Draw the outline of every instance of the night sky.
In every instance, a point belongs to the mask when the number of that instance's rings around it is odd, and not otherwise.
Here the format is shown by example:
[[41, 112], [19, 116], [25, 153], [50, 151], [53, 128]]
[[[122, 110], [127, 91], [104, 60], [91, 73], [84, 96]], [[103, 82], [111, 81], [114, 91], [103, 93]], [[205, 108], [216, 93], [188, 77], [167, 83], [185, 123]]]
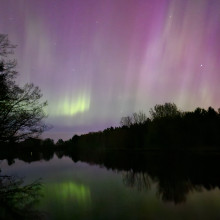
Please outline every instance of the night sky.
[[149, 109], [156, 104], [162, 104], [166, 102], [174, 102], [182, 110], [191, 110], [199, 106], [205, 108], [212, 106], [217, 109], [220, 105], [220, 0], [0, 0], [0, 33], [9, 35], [9, 39], [17, 46], [15, 54], [18, 64], [17, 69], [19, 73], [18, 82], [22, 84], [32, 82], [41, 88], [44, 99], [48, 100], [47, 112], [49, 116], [46, 121], [54, 127], [46, 133], [45, 137], [69, 139], [74, 134], [100, 130], [110, 126], [118, 126], [121, 117], [132, 113], [141, 110], [148, 114]]

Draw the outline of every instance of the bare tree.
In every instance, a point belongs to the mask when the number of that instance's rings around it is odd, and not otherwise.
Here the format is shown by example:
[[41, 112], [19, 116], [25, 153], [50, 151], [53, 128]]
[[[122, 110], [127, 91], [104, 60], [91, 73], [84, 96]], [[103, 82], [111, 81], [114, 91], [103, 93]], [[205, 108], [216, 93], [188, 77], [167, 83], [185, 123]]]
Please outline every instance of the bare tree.
[[137, 112], [139, 113], [133, 113], [132, 116], [130, 116], [122, 117], [120, 123], [121, 126], [125, 126], [130, 127], [131, 125], [138, 124], [138, 125], [142, 124], [146, 122], [148, 118], [147, 118], [146, 114], [141, 111]]
[[8, 55], [13, 54], [13, 49], [16, 47], [9, 42], [7, 35], [0, 34], [0, 141], [5, 142], [22, 140], [31, 137], [36, 137], [44, 131], [46, 127], [42, 120], [46, 115], [43, 108], [47, 105], [47, 102], [41, 102], [40, 100], [42, 96], [40, 89], [32, 84], [27, 84], [22, 88], [16, 84], [15, 80], [17, 73], [15, 70], [16, 64], [15, 60], [8, 59]]
[[146, 122], [147, 121], [147, 117], [145, 113], [141, 111], [137, 112], [139, 113], [133, 113], [132, 118], [133, 124], [142, 124]]
[[122, 117], [120, 123], [121, 126], [125, 126], [130, 127], [133, 123], [132, 122], [132, 118], [129, 116], [125, 116], [127, 117]]
[[180, 116], [181, 114], [181, 113], [178, 109], [176, 105], [173, 103], [166, 103], [163, 105], [156, 105], [153, 109], [151, 108], [149, 112], [150, 112], [151, 118], [152, 119], [156, 119], [166, 117], [171, 117]]

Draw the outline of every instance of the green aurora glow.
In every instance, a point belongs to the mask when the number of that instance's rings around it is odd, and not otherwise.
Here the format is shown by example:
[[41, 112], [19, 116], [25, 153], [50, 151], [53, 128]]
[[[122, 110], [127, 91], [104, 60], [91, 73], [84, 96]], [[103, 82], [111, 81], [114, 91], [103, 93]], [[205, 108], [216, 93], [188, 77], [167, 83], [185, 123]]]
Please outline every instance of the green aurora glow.
[[56, 105], [51, 106], [51, 107], [49, 110], [51, 116], [73, 116], [79, 113], [83, 113], [89, 110], [90, 108], [90, 97], [89, 95], [84, 93], [85, 94], [78, 95], [77, 97], [71, 98], [67, 96], [62, 100], [57, 100], [57, 101]]
[[64, 182], [60, 183], [53, 183], [48, 185], [47, 189], [44, 189], [48, 192], [46, 193], [53, 194], [60, 202], [60, 200], [65, 201], [69, 199], [72, 200], [72, 199], [81, 205], [86, 205], [91, 203], [91, 196], [90, 189], [82, 184], [77, 184], [73, 182]]

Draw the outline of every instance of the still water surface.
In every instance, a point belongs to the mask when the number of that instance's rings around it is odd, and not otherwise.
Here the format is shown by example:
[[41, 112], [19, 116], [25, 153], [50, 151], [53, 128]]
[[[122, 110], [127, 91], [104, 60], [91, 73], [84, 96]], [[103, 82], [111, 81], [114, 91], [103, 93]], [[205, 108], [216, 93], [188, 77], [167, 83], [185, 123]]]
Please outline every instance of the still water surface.
[[[193, 187], [189, 181], [185, 181], [183, 186], [177, 186], [181, 188], [188, 187], [184, 192], [184, 195], [179, 196], [176, 201], [168, 198], [171, 196], [173, 199], [179, 195], [171, 195], [178, 192], [173, 188], [178, 187], [171, 182], [166, 183], [168, 192], [163, 192], [156, 178], [152, 179], [148, 174], [143, 172], [135, 173], [132, 170], [128, 171], [108, 169], [99, 165], [92, 165], [85, 162], [73, 162], [73, 159], [63, 156], [60, 160], [55, 154], [52, 159], [48, 161], [41, 160], [29, 163], [16, 159], [14, 163], [9, 166], [6, 160], [1, 161], [1, 166], [2, 174], [12, 175], [24, 178], [25, 184], [29, 184], [35, 180], [40, 178], [43, 184], [42, 191], [42, 197], [36, 205], [36, 207], [43, 215], [43, 219], [220, 219], [220, 191], [218, 187], [214, 187], [208, 190], [207, 187]], [[163, 198], [171, 191], [167, 199]]]

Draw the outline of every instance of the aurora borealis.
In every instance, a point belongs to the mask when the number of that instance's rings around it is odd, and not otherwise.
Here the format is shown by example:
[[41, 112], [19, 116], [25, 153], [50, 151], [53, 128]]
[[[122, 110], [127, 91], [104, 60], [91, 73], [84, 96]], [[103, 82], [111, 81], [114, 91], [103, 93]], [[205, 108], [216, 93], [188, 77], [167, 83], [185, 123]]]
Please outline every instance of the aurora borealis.
[[40, 87], [44, 96], [48, 101], [48, 115], [47, 122], [54, 126], [49, 135], [53, 133], [63, 133], [60, 137], [67, 138], [64, 133], [70, 132], [72, 137], [74, 133], [80, 133], [99, 130], [111, 126], [117, 126], [122, 116], [141, 110], [147, 113], [155, 104], [161, 104], [165, 102], [175, 102], [181, 110], [192, 110], [198, 106], [205, 108], [212, 106], [216, 108], [220, 107], [220, 86], [220, 0], [51, 0], [0, 0], [0, 32], [9, 35], [9, 39], [17, 45], [15, 54], [18, 64], [17, 69], [19, 73], [18, 79], [20, 83], [32, 82]]

